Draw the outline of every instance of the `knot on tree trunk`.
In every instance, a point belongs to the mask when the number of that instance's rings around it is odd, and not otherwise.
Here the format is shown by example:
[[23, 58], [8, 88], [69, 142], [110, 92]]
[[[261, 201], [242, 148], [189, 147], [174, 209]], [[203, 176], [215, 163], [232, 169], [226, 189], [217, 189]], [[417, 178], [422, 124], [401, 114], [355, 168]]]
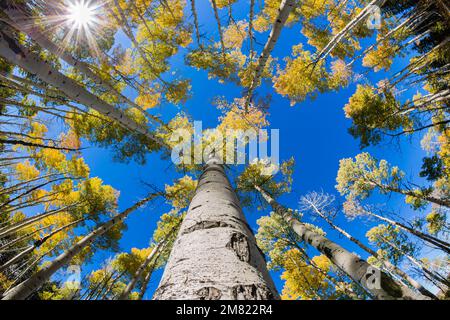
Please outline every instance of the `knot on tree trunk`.
[[239, 285], [232, 288], [231, 296], [236, 300], [271, 300], [275, 298], [271, 290], [265, 286], [252, 284], [250, 285]]
[[220, 221], [201, 221], [192, 226], [185, 229], [182, 233], [182, 235], [183, 235], [199, 230], [209, 229], [222, 227], [223, 228], [230, 228], [234, 227], [227, 223]]
[[245, 262], [249, 262], [250, 260], [250, 247], [248, 243], [247, 237], [241, 233], [232, 233], [231, 236], [230, 240], [227, 244], [226, 247], [229, 249], [233, 250], [241, 261]]
[[221, 298], [222, 294], [220, 290], [214, 287], [205, 287], [197, 291], [197, 295], [198, 295], [200, 300], [218, 300]]

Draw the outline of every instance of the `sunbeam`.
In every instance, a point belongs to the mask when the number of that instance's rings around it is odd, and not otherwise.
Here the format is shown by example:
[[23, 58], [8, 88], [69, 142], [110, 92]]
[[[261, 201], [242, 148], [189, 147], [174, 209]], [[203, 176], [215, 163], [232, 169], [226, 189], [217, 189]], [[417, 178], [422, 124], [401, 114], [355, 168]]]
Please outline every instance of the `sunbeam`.
[[69, 5], [68, 10], [68, 23], [73, 24], [75, 28], [80, 29], [86, 29], [90, 27], [97, 20], [96, 17], [97, 13], [96, 11], [97, 7], [91, 6], [90, 2], [82, 0], [79, 0]]

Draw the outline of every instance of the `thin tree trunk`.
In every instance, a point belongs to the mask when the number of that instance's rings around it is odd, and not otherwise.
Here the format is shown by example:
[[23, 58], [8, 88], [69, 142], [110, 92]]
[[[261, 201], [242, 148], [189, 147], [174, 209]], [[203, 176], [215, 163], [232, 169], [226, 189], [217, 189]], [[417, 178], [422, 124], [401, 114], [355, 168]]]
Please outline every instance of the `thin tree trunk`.
[[219, 36], [221, 47], [223, 61], [225, 64], [226, 58], [225, 47], [223, 38], [223, 34], [220, 19], [220, 17], [219, 17], [217, 5], [215, 0], [211, 0], [211, 1], [213, 8], [214, 14], [218, 27]]
[[[305, 259], [305, 263], [309, 264], [310, 265], [316, 270], [323, 275], [326, 279], [337, 287], [338, 287], [345, 292], [354, 300], [361, 300], [358, 296], [351, 288], [347, 288], [337, 281], [334, 277], [330, 275], [324, 270], [319, 267], [308, 255], [303, 248], [302, 248], [298, 246], [297, 249], [301, 252]], [[359, 286], [361, 285], [357, 283], [355, 283]], [[363, 288], [362, 289], [366, 291], [366, 290], [367, 289]]]
[[139, 44], [134, 35], [132, 30], [128, 24], [125, 14], [119, 4], [118, 0], [113, 0], [114, 4], [120, 16], [120, 17], [116, 16], [111, 9], [111, 15], [113, 15], [117, 22], [123, 26], [122, 30], [123, 30], [126, 35], [130, 40], [138, 52], [141, 57], [146, 63], [148, 67], [156, 78], [160, 80], [167, 88], [170, 92], [170, 86], [161, 78], [159, 73], [155, 69], [149, 60], [146, 54], [142, 48]]
[[442, 10], [445, 14], [447, 22], [449, 22], [450, 20], [450, 10], [447, 4], [442, 0], [438, 0], [436, 1], [438, 5]]
[[5, 244], [0, 247], [0, 253], [5, 252], [5, 250], [24, 240], [28, 239], [34, 235], [35, 234], [46, 229], [47, 229], [53, 225], [49, 225], [51, 226], [44, 226], [28, 233]]
[[401, 223], [387, 218], [369, 211], [364, 211], [369, 215], [375, 217], [378, 219], [388, 223], [412, 234], [416, 236], [424, 241], [429, 243], [441, 249], [447, 253], [448, 254], [450, 254], [450, 244], [442, 240], [427, 234], [421, 232], [416, 230]]
[[144, 295], [146, 291], [153, 272], [157, 264], [157, 262], [161, 254], [161, 250], [157, 255], [153, 261], [149, 270], [142, 281], [140, 288], [138, 299], [138, 300], [142, 300]]
[[253, 39], [253, 26], [254, 14], [254, 10], [255, 0], [250, 0], [250, 6], [249, 19], [248, 32], [250, 48], [250, 61], [253, 61], [254, 54]]
[[[311, 230], [304, 224], [293, 217], [291, 210], [280, 205], [263, 189], [255, 185], [255, 188], [273, 209], [275, 213], [282, 217], [284, 221], [290, 225], [295, 233], [304, 241], [312, 246], [329, 258], [336, 266], [354, 280], [359, 283], [371, 293], [377, 299], [383, 300], [400, 299], [424, 299], [428, 298], [414, 292], [405, 286], [396, 282], [385, 273], [375, 268], [359, 257], [321, 235]], [[380, 277], [375, 280], [374, 277]]]
[[217, 158], [211, 157], [206, 163], [198, 184], [197, 190], [182, 224], [158, 288], [154, 295], [154, 299], [162, 300], [173, 299], [216, 300], [221, 299], [246, 300], [279, 299], [278, 294], [267, 270], [264, 256], [258, 247], [253, 233], [246, 221], [238, 199], [229, 182], [224, 170], [223, 166]]
[[71, 206], [66, 206], [62, 208], [57, 209], [48, 211], [26, 219], [6, 228], [6, 230], [4, 229], [0, 230], [0, 239], [1, 239], [10, 235], [22, 229], [27, 226], [28, 226], [49, 216], [54, 215], [65, 210], [70, 208], [74, 206], [75, 205], [69, 205]]
[[374, 257], [382, 263], [386, 268], [388, 270], [398, 275], [402, 278], [413, 287], [422, 294], [433, 299], [438, 299], [436, 296], [407, 274], [389, 261], [384, 259], [378, 255], [378, 253], [370, 248], [341, 228], [337, 226], [326, 216], [311, 202], [305, 199], [312, 207], [315, 212], [323, 219], [334, 229], [351, 241], [357, 245], [362, 249]]
[[68, 151], [79, 151], [79, 149], [74, 149], [70, 148], [60, 147], [36, 143], [26, 141], [14, 139], [6, 139], [0, 138], [0, 143], [2, 144], [21, 145], [31, 147], [35, 147], [39, 148], [50, 149]]
[[73, 257], [83, 250], [87, 246], [92, 244], [96, 238], [100, 236], [122, 221], [131, 213], [160, 194], [157, 193], [156, 194], [152, 194], [141, 200], [132, 206], [101, 225], [87, 235], [75, 244], [29, 278], [7, 292], [7, 293], [1, 300], [21, 300], [25, 299], [44, 284], [51, 276], [63, 266], [71, 261]]
[[164, 248], [165, 244], [172, 233], [171, 231], [164, 240], [160, 241], [153, 249], [142, 264], [141, 265], [136, 271], [132, 278], [127, 285], [127, 286], [118, 298], [118, 300], [127, 300], [129, 295], [135, 286], [137, 282], [142, 276], [145, 271], [145, 270], [151, 262], [159, 253]]
[[316, 63], [321, 60], [326, 58], [327, 56], [346, 35], [360, 22], [368, 15], [371, 14], [369, 10], [374, 6], [382, 6], [386, 0], [373, 0], [353, 19], [341, 30], [335, 35], [319, 53], [316, 59]]
[[397, 251], [405, 256], [412, 264], [416, 265], [419, 269], [423, 271], [424, 274], [430, 277], [441, 284], [445, 286], [444, 288], [439, 285], [435, 283], [435, 284], [438, 288], [443, 290], [447, 290], [450, 285], [450, 282], [443, 276], [438, 272], [431, 270], [427, 267], [425, 265], [423, 262], [410, 255], [406, 253], [400, 248], [396, 245], [384, 237], [381, 237], [382, 240]]
[[125, 273], [125, 270], [118, 275], [112, 279], [111, 280], [109, 285], [107, 289], [103, 295], [102, 295], [101, 299], [103, 300], [108, 297], [108, 294], [112, 291], [117, 280], [121, 278]]
[[78, 180], [81, 178], [67, 177], [59, 177], [61, 178], [57, 178], [53, 179], [32, 187], [21, 193], [15, 196], [0, 204], [0, 210], [13, 202], [22, 198], [30, 194], [35, 191], [44, 187], [52, 183], [63, 180]]
[[51, 232], [47, 235], [38, 240], [32, 245], [27, 248], [0, 266], [0, 273], [7, 269], [10, 266], [24, 257], [30, 253], [34, 250], [42, 246], [45, 242], [58, 233], [80, 222], [86, 220], [84, 219], [79, 219], [57, 229]]
[[408, 189], [403, 189], [399, 187], [395, 187], [385, 184], [378, 183], [378, 182], [364, 175], [364, 179], [370, 184], [383, 190], [393, 192], [423, 200], [442, 206], [449, 208], [450, 208], [450, 202], [431, 196], [421, 196], [415, 193], [415, 192]]
[[201, 42], [199, 27], [197, 11], [196, 10], [195, 0], [190, 0], [191, 4], [191, 9], [194, 21], [195, 34], [196, 36], [197, 43], [200, 49], [203, 49], [203, 46]]
[[17, 65], [26, 71], [37, 76], [43, 81], [53, 86], [65, 94], [69, 98], [81, 104], [96, 110], [105, 116], [116, 121], [122, 126], [132, 131], [138, 132], [144, 135], [151, 140], [161, 145], [165, 145], [162, 141], [149, 132], [147, 128], [140, 125], [128, 117], [120, 110], [107, 103], [85, 89], [75, 81], [64, 75], [41, 58], [24, 47], [17, 41], [7, 34], [2, 25], [0, 32], [0, 55], [12, 64]]
[[266, 65], [268, 59], [281, 33], [282, 28], [283, 28], [294, 6], [294, 0], [283, 0], [280, 5], [279, 12], [269, 36], [268, 40], [265, 45], [261, 54], [258, 59], [254, 77], [246, 95], [245, 105], [245, 110], [247, 110], [253, 96], [253, 92], [259, 84], [261, 77], [263, 71]]
[[421, 199], [434, 203], [441, 206], [446, 206], [444, 207], [450, 208], [450, 203], [447, 201], [431, 196], [419, 196], [415, 193], [412, 191], [395, 188], [392, 188], [388, 186], [387, 189], [394, 192], [401, 193], [401, 194]]

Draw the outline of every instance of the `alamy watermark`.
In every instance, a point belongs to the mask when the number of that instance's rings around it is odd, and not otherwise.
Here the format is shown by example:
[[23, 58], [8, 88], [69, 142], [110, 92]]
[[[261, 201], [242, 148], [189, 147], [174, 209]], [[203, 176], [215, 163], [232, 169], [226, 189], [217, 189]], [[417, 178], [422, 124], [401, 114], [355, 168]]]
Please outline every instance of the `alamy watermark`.
[[[275, 174], [278, 170], [280, 162], [279, 153], [279, 129], [260, 129], [236, 130], [230, 129], [226, 130], [225, 135], [221, 130], [215, 129], [209, 129], [203, 130], [202, 121], [194, 121], [193, 132], [186, 129], [178, 129], [173, 131], [169, 141], [176, 144], [172, 149], [171, 158], [174, 164], [178, 165], [182, 164], [187, 165], [195, 164], [200, 165], [207, 162], [213, 153], [220, 163], [231, 164], [245, 164], [260, 161], [264, 163], [267, 169], [266, 173]], [[268, 154], [268, 146], [270, 140], [270, 157]]]

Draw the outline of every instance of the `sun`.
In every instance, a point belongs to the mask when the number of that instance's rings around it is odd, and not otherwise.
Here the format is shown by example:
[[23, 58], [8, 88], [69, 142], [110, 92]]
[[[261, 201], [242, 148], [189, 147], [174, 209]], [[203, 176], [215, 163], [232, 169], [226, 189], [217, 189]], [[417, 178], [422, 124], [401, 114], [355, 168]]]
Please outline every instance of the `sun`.
[[78, 29], [86, 29], [90, 27], [96, 20], [97, 11], [95, 7], [91, 6], [89, 1], [79, 0], [74, 1], [76, 2], [71, 3], [68, 7], [68, 23], [74, 25]]

